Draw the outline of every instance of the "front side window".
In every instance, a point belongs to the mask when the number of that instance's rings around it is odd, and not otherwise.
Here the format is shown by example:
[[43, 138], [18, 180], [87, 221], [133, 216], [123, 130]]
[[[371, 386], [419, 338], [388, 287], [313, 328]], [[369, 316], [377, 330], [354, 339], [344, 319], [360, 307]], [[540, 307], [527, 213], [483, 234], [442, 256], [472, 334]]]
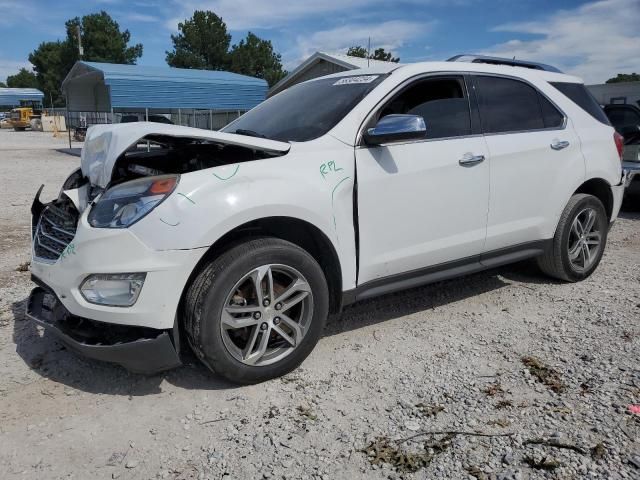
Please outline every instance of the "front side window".
[[403, 90], [383, 106], [377, 118], [378, 119], [391, 114], [409, 114], [423, 117], [427, 131], [426, 138], [431, 139], [465, 136], [471, 134], [471, 119], [468, 99], [463, 78], [456, 76], [443, 78], [433, 78], [417, 81]]
[[229, 133], [236, 133], [282, 141], [302, 142], [312, 140], [325, 134], [341, 120], [370, 92], [388, 75], [364, 75], [328, 78], [323, 78], [295, 85], [275, 96], [268, 99], [227, 126], [221, 131]]
[[[521, 81], [505, 78], [486, 76], [477, 76], [475, 80], [478, 92], [478, 101], [482, 125], [484, 133], [497, 133], [516, 132], [546, 128], [538, 92], [531, 86]], [[548, 121], [553, 122], [552, 117]]]

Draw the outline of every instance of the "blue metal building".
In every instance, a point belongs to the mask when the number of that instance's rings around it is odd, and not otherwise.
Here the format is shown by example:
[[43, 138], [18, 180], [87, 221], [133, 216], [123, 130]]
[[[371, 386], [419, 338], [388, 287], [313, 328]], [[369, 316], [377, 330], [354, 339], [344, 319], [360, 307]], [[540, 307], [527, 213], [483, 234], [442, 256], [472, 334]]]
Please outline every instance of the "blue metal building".
[[12, 107], [19, 106], [22, 101], [34, 101], [42, 103], [44, 95], [41, 91], [31, 88], [0, 88], [0, 106], [7, 107]]
[[229, 112], [246, 111], [254, 107], [265, 99], [268, 88], [266, 80], [223, 71], [181, 69], [164, 66], [157, 67], [77, 61], [63, 81], [62, 88], [67, 100], [67, 110], [79, 112], [149, 111], [174, 113], [178, 110], [209, 110], [217, 112]]

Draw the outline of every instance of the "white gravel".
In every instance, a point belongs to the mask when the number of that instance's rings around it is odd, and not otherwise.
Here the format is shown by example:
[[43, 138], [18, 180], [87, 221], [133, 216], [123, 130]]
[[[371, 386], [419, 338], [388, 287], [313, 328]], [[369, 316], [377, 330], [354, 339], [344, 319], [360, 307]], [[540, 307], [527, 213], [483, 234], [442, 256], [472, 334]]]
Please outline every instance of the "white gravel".
[[[525, 479], [530, 478], [640, 478], [640, 416], [629, 413], [628, 406], [640, 402], [640, 213], [625, 212], [612, 229], [603, 262], [591, 279], [575, 285], [549, 281], [527, 262], [358, 304], [331, 320], [323, 339], [301, 368], [282, 379], [243, 388], [225, 383], [192, 360], [185, 366], [162, 375], [147, 377], [130, 374], [121, 368], [79, 358], [26, 320], [23, 313], [30, 285], [28, 272], [16, 272], [16, 267], [29, 259], [29, 206], [39, 184], [46, 183], [44, 197], [53, 198], [67, 174], [78, 165], [78, 158], [55, 152], [65, 144], [47, 134], [1, 130], [0, 135], [0, 218], [3, 249], [0, 253], [0, 469], [2, 479], [122, 478], [215, 479], [224, 478], [373, 478]], [[521, 360], [530, 355], [557, 373], [556, 384], [544, 385]], [[457, 431], [459, 435], [422, 435], [400, 444], [396, 441], [424, 432]], [[422, 467], [412, 473], [398, 464]], [[368, 448], [379, 436], [378, 449]]]

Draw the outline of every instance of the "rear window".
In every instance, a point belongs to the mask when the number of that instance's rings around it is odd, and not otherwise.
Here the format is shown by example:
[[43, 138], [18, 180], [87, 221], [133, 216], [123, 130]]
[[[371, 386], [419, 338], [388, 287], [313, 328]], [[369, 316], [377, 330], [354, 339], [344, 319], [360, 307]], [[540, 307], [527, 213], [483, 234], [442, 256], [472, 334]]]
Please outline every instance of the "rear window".
[[537, 91], [529, 85], [516, 80], [505, 78], [482, 76], [478, 76], [475, 81], [479, 91], [479, 106], [483, 129], [484, 133], [504, 133], [543, 129], [545, 126]]
[[611, 125], [603, 109], [589, 92], [583, 84], [559, 82], [551, 82], [551, 85], [561, 92], [594, 118], [604, 124]]

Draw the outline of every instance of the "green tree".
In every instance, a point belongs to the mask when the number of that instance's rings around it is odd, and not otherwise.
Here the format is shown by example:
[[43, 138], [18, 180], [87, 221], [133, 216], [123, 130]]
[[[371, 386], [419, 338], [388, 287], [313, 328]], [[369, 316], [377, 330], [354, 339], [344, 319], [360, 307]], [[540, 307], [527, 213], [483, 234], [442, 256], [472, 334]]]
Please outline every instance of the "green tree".
[[45, 99], [53, 98], [54, 105], [59, 106], [64, 105], [64, 101], [61, 91], [61, 84], [65, 77], [76, 61], [80, 59], [78, 47], [78, 27], [79, 27], [83, 50], [82, 60], [102, 62], [133, 64], [142, 55], [143, 47], [140, 43], [129, 47], [130, 34], [128, 30], [121, 31], [119, 25], [105, 11], [71, 19], [65, 23], [67, 36], [63, 41], [43, 42], [29, 56], [29, 61], [33, 64], [39, 88], [45, 93]]
[[[67, 35], [65, 47], [74, 53], [78, 53], [78, 27], [80, 32], [83, 50], [83, 60], [124, 64], [135, 64], [138, 58], [142, 57], [143, 49], [142, 44], [136, 44], [132, 46], [128, 46], [131, 36], [128, 30], [121, 31], [118, 23], [105, 11], [101, 12], [71, 19], [65, 23]], [[79, 58], [73, 53], [74, 61]]]
[[640, 81], [640, 74], [638, 74], [634, 72], [635, 73], [627, 74], [617, 74], [617, 76], [609, 79], [606, 82], [607, 84], [612, 83], [631, 82]]
[[166, 51], [166, 60], [169, 65], [175, 67], [214, 70], [226, 70], [230, 65], [229, 52], [231, 37], [223, 20], [212, 11], [195, 11], [192, 17], [178, 24], [179, 34], [170, 36], [173, 43], [173, 52]]
[[64, 78], [73, 64], [73, 62], [66, 59], [69, 55], [63, 42], [59, 41], [53, 42], [43, 42], [28, 57], [36, 73], [38, 88], [43, 91], [47, 99], [53, 98], [54, 106], [60, 106], [64, 105], [64, 101], [61, 91], [61, 83]]
[[6, 88], [7, 86], [4, 82], [0, 82], [0, 88]]
[[21, 68], [17, 74], [13, 75], [7, 77], [7, 86], [11, 88], [38, 88], [38, 82], [35, 74], [25, 68]]
[[368, 58], [376, 60], [398, 63], [401, 59], [398, 57], [393, 57], [393, 54], [390, 52], [386, 52], [384, 48], [377, 48], [373, 54], [369, 55], [368, 51], [365, 47], [359, 46], [352, 46], [347, 50], [347, 55], [362, 58]]
[[360, 46], [353, 46], [348, 49], [347, 54], [349, 56], [363, 58], [367, 58], [368, 54], [368, 50], [364, 47]]
[[271, 87], [284, 77], [287, 73], [283, 68], [281, 61], [281, 55], [274, 51], [271, 41], [263, 40], [251, 32], [248, 32], [247, 37], [231, 48], [230, 55], [230, 70], [236, 73], [252, 76], [265, 79]]

